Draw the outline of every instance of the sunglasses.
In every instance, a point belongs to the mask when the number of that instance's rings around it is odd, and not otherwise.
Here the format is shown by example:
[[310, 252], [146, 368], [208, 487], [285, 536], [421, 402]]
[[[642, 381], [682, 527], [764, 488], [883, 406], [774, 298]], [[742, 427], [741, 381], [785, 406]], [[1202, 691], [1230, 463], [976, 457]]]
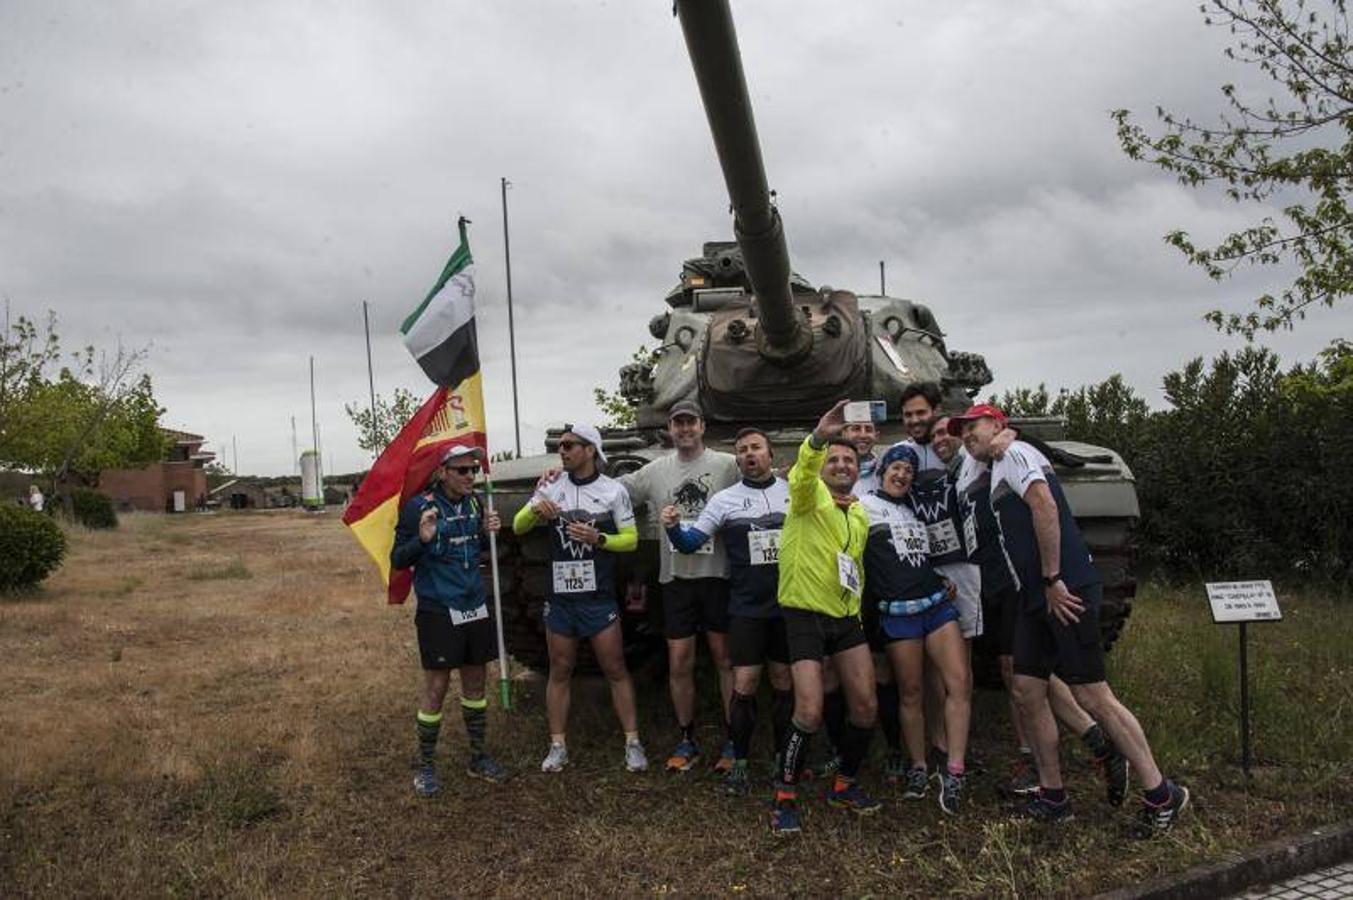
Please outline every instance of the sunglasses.
[[559, 441], [557, 445], [559, 450], [566, 451], [579, 447], [586, 446], [584, 442], [565, 439]]
[[467, 466], [447, 466], [447, 468], [461, 475], [471, 475], [478, 474], [480, 470], [479, 465], [471, 465]]

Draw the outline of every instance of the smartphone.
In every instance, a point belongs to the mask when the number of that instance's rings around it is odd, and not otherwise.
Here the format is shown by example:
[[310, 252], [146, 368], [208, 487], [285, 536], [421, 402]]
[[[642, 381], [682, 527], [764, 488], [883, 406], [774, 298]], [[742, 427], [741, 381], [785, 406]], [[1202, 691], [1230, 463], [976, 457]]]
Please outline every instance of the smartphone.
[[871, 401], [859, 401], [848, 403], [844, 409], [844, 419], [846, 423], [869, 423], [882, 424], [887, 420], [887, 411], [886, 402], [881, 400], [873, 400]]

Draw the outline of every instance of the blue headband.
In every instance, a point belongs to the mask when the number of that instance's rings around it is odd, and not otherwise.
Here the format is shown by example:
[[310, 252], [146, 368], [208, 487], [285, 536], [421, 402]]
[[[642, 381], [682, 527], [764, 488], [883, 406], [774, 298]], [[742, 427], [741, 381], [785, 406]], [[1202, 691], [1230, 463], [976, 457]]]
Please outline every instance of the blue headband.
[[919, 456], [912, 447], [902, 444], [891, 446], [884, 455], [880, 464], [880, 474], [886, 473], [889, 467], [895, 462], [904, 461], [911, 465], [913, 473], [919, 471], [920, 463]]

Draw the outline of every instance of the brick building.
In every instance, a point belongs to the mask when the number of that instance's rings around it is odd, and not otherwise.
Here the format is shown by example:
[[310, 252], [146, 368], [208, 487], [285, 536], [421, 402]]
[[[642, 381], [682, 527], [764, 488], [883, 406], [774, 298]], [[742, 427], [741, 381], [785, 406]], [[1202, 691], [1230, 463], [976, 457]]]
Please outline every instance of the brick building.
[[202, 436], [185, 432], [163, 429], [171, 441], [166, 459], [139, 469], [113, 469], [102, 471], [97, 489], [110, 496], [119, 508], [153, 511], [192, 511], [199, 499], [207, 496], [205, 464], [215, 458], [215, 454], [200, 449], [205, 440]]

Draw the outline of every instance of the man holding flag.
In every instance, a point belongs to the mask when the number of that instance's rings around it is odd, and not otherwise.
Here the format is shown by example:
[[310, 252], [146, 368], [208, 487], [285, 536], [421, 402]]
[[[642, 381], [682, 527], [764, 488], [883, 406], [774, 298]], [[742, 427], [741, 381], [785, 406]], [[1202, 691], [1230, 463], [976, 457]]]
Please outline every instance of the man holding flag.
[[[484, 667], [491, 655], [485, 645], [495, 624], [501, 683], [505, 695], [507, 664], [499, 605], [495, 543], [498, 519], [492, 508], [490, 489], [486, 507], [472, 491], [476, 473], [487, 468], [486, 428], [474, 312], [474, 269], [466, 232], [467, 219], [458, 220], [460, 242], [431, 291], [401, 326], [404, 343], [437, 388], [378, 458], [342, 518], [380, 568], [390, 604], [403, 604], [412, 586], [418, 599], [416, 618], [425, 673], [424, 696], [417, 727], [422, 763], [414, 786], [420, 795], [432, 796], [439, 787], [433, 760], [440, 723], [440, 710], [452, 668], [461, 668], [462, 703], [471, 745], [470, 774], [500, 781], [503, 771], [482, 751], [485, 714]], [[478, 560], [486, 537], [493, 570], [495, 615], [490, 618]]]
[[421, 765], [413, 781], [418, 796], [433, 797], [441, 790], [434, 759], [442, 718], [442, 707], [453, 667], [460, 669], [462, 714], [471, 752], [467, 773], [498, 784], [506, 779], [505, 771], [484, 751], [486, 725], [485, 664], [495, 656], [494, 626], [489, 616], [479, 562], [483, 541], [501, 527], [497, 512], [485, 511], [473, 488], [480, 450], [466, 445], [452, 445], [443, 454], [433, 487], [405, 503], [397, 526], [390, 564], [397, 568], [413, 568], [417, 609], [415, 620], [424, 676], [422, 699], [416, 718]]

